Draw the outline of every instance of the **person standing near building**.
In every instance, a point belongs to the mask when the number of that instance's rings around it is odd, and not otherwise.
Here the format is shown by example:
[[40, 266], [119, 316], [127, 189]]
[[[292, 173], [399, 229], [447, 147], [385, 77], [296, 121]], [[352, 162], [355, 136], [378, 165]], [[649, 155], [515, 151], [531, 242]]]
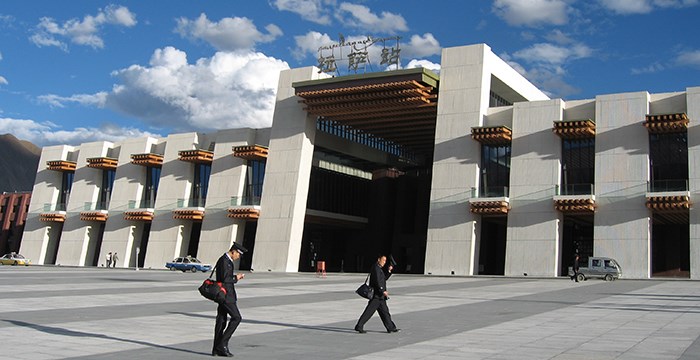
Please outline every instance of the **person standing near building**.
[[112, 267], [115, 268], [118, 260], [119, 259], [117, 255], [117, 252], [114, 252], [113, 256], [112, 254]]
[[110, 251], [106, 256], [106, 265], [104, 265], [108, 268], [111, 267], [112, 259], [112, 254]]
[[[240, 259], [241, 255], [248, 250], [244, 247], [234, 242], [230, 249], [219, 258], [216, 264], [216, 281], [221, 282], [226, 290], [226, 295], [224, 301], [218, 305], [215, 327], [214, 341], [212, 351], [212, 356], [225, 356], [229, 357], [233, 356], [229, 349], [229, 341], [242, 319], [237, 304], [237, 297], [235, 289], [235, 284], [245, 276], [241, 273], [235, 274], [234, 261]], [[228, 316], [231, 320], [226, 324]]]
[[376, 263], [372, 265], [370, 272], [370, 277], [369, 284], [374, 290], [374, 294], [372, 299], [370, 299], [366, 307], [355, 326], [354, 330], [362, 334], [367, 333], [364, 329], [364, 325], [371, 317], [377, 311], [388, 333], [392, 333], [400, 331], [396, 326], [392, 320], [387, 303], [389, 295], [386, 285], [386, 281], [391, 275], [393, 269], [393, 265], [389, 265], [386, 269], [384, 267], [387, 260], [387, 256], [381, 255], [378, 258]]

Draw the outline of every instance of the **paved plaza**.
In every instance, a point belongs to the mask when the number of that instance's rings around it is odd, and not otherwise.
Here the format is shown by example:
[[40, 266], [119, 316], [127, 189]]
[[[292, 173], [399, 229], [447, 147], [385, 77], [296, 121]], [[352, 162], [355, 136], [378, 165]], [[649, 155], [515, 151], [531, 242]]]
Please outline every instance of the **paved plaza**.
[[[364, 274], [329, 274], [325, 279], [309, 274], [248, 273], [237, 287], [243, 321], [229, 344], [237, 359], [656, 359], [700, 359], [700, 283], [688, 281], [619, 280], [614, 282], [592, 281], [577, 283], [564, 279], [469, 277], [437, 277], [397, 274], [388, 281], [391, 298], [388, 303], [395, 321], [402, 332], [387, 334], [376, 314], [365, 327], [367, 334], [353, 332], [353, 326], [366, 304], [353, 290], [366, 279]], [[210, 358], [216, 305], [200, 297], [196, 289], [207, 275], [156, 270], [48, 267], [37, 266], [23, 267], [0, 266], [0, 331], [2, 358], [8, 354], [17, 359], [181, 359]]]

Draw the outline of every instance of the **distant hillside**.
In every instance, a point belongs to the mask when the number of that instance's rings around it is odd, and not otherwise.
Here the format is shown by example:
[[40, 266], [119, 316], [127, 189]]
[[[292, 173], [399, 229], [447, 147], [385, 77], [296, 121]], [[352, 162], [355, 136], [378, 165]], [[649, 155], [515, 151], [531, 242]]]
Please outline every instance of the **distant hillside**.
[[34, 182], [41, 153], [41, 149], [30, 142], [21, 140], [10, 134], [0, 135], [0, 192], [28, 191], [32, 191]]

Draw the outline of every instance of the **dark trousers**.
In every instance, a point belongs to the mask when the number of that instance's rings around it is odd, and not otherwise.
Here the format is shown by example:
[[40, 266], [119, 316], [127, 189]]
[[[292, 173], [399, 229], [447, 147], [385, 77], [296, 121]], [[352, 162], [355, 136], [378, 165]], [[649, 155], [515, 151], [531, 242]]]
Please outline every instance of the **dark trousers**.
[[391, 331], [396, 329], [396, 327], [392, 320], [386, 300], [383, 298], [375, 298], [370, 299], [364, 311], [360, 317], [355, 328], [359, 329], [363, 329], [365, 324], [373, 315], [377, 311], [387, 331]]
[[[233, 334], [240, 323], [242, 318], [235, 302], [226, 302], [219, 304], [217, 310], [217, 314], [215, 328], [214, 344], [213, 346], [214, 350], [222, 351], [228, 348], [228, 343]], [[226, 325], [227, 317], [231, 316], [227, 327]]]

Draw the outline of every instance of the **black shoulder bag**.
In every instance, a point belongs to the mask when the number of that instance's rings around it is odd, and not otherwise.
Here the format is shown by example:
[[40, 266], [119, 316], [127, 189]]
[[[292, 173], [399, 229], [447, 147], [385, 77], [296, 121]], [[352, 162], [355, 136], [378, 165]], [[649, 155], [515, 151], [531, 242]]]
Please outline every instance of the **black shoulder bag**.
[[370, 275], [368, 274], [366, 279], [364, 283], [356, 290], [356, 293], [362, 297], [368, 299], [372, 299], [372, 298], [374, 294], [374, 289], [370, 286], [368, 282]]
[[208, 278], [204, 280], [202, 284], [198, 289], [202, 296], [217, 303], [221, 303], [224, 302], [227, 292], [222, 283], [212, 280], [212, 276], [217, 266], [215, 266]]

